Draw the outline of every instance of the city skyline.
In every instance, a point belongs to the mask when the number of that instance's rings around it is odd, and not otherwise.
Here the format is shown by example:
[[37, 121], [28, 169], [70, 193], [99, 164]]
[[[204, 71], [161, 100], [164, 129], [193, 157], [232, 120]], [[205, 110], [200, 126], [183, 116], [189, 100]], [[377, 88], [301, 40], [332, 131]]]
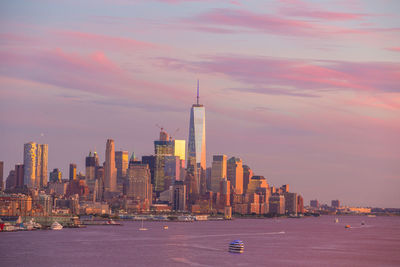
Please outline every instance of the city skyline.
[[1, 64], [8, 67], [0, 69], [0, 122], [1, 126], [0, 159], [4, 161], [4, 177], [18, 163], [23, 163], [23, 144], [30, 141], [48, 145], [48, 172], [58, 167], [68, 179], [69, 163], [77, 163], [77, 171], [85, 172], [85, 158], [90, 150], [98, 152], [101, 163], [105, 160], [105, 139], [115, 139], [115, 151], [128, 151], [139, 156], [153, 154], [153, 142], [159, 136], [156, 124], [163, 125], [170, 134], [179, 128], [174, 138], [187, 140], [189, 120], [188, 109], [195, 100], [195, 80], [201, 79], [202, 101], [207, 108], [207, 162], [210, 167], [213, 155], [226, 154], [228, 158], [238, 157], [258, 175], [265, 176], [271, 184], [290, 184], [293, 190], [302, 194], [307, 204], [312, 198], [329, 204], [333, 198], [352, 206], [400, 207], [399, 186], [400, 109], [399, 80], [400, 59], [398, 14], [400, 9], [397, 1], [386, 1], [382, 5], [372, 1], [340, 1], [336, 3], [329, 1], [245, 1], [155, 1], [97, 1], [95, 9], [90, 1], [82, 3], [78, 11], [75, 4], [64, 1], [53, 3], [18, 2], [1, 4], [0, 53]]

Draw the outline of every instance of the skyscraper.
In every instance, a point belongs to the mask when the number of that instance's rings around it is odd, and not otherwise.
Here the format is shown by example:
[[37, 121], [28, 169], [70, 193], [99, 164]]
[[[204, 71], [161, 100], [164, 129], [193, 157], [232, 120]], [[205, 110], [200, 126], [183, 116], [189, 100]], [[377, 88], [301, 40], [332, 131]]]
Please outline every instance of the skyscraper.
[[115, 161], [117, 172], [117, 187], [119, 192], [122, 192], [124, 183], [127, 173], [127, 171], [129, 163], [129, 158], [128, 151], [116, 151], [115, 154]]
[[152, 201], [152, 190], [151, 181], [150, 170], [147, 164], [143, 164], [138, 162], [137, 163], [131, 164], [127, 170], [127, 175], [125, 183], [125, 195], [129, 198], [133, 199], [144, 205], [148, 209]]
[[211, 171], [211, 189], [214, 193], [219, 192], [220, 188], [220, 183], [222, 180], [227, 178], [227, 156], [225, 155], [214, 155], [213, 158], [212, 166]]
[[116, 151], [115, 154], [115, 162], [117, 170], [117, 179], [121, 179], [125, 177], [126, 177], [127, 169], [128, 169], [129, 159], [128, 151]]
[[30, 142], [25, 144], [24, 145], [24, 184], [29, 188], [44, 188], [47, 184], [48, 178], [47, 174], [48, 152], [48, 144], [37, 144], [34, 142]]
[[[205, 120], [205, 107], [199, 103], [199, 80], [197, 86], [197, 100], [196, 104], [193, 104], [191, 109], [190, 118], [189, 132], [188, 149], [188, 169], [195, 167], [198, 174], [193, 178], [195, 178], [200, 192], [205, 191], [206, 183], [205, 175], [206, 165], [206, 143]], [[195, 162], [196, 166], [189, 166], [193, 162]], [[189, 160], [192, 158], [196, 161]]]
[[76, 164], [72, 163], [70, 163], [69, 168], [69, 180], [76, 180]]
[[36, 186], [36, 162], [37, 164], [36, 154], [37, 146], [35, 142], [30, 142], [25, 144], [24, 145], [24, 184], [29, 188], [37, 187]]
[[231, 185], [235, 194], [243, 194], [243, 173], [242, 160], [239, 158], [231, 157], [227, 162], [227, 179], [231, 181]]
[[48, 178], [47, 172], [48, 158], [48, 145], [46, 144], [37, 144], [37, 155], [36, 160], [37, 158], [36, 173], [36, 183], [38, 188], [42, 188], [47, 186]]
[[243, 193], [247, 193], [248, 186], [251, 178], [252, 178], [253, 174], [253, 172], [249, 166], [245, 165], [243, 165]]
[[106, 192], [117, 192], [117, 171], [115, 165], [115, 149], [114, 140], [110, 139], [108, 139], [106, 145], [106, 157], [104, 169], [104, 178], [105, 185], [104, 183], [104, 188]]
[[90, 151], [88, 156], [86, 157], [85, 162], [85, 177], [87, 180], [91, 180], [95, 179], [96, 173], [96, 158], [92, 152]]
[[158, 194], [168, 189], [171, 183], [165, 181], [166, 177], [165, 173], [166, 161], [166, 157], [173, 156], [174, 154], [174, 142], [169, 140], [168, 134], [161, 128], [160, 136], [159, 140], [154, 141], [155, 155], [155, 167], [154, 178], [155, 186], [154, 184], [155, 192]]
[[178, 156], [180, 160], [181, 164], [181, 167], [184, 168], [185, 164], [186, 155], [185, 150], [186, 152], [186, 141], [184, 140], [173, 140], [174, 144], [174, 156]]

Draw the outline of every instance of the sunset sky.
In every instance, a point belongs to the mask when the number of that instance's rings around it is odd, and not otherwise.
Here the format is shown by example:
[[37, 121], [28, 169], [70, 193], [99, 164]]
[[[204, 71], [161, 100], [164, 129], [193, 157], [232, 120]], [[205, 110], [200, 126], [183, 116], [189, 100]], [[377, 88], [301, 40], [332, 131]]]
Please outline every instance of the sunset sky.
[[283, 0], [279, 1], [179, 0], [98, 0], [82, 1], [52, 0], [0, 2], [0, 160], [5, 161], [4, 180], [15, 163], [23, 163], [23, 144], [30, 141], [49, 144], [49, 171], [60, 167], [64, 178], [68, 178], [68, 164], [77, 163], [79, 171], [84, 172], [84, 157], [95, 149], [103, 162], [107, 137], [114, 139], [117, 150], [134, 151], [139, 157], [154, 153], [153, 142], [160, 134], [156, 124], [161, 125], [177, 139], [187, 139], [191, 103], [195, 103], [197, 78], [200, 80], [200, 101], [206, 108], [207, 165], [211, 166], [212, 155], [221, 154], [239, 157], [259, 175], [264, 175], [271, 185], [290, 184], [290, 190], [302, 194], [307, 202], [314, 198], [330, 204], [331, 199], [340, 199], [343, 205], [400, 207], [400, 1], [363, 1], [359, 0], [317, 1]]

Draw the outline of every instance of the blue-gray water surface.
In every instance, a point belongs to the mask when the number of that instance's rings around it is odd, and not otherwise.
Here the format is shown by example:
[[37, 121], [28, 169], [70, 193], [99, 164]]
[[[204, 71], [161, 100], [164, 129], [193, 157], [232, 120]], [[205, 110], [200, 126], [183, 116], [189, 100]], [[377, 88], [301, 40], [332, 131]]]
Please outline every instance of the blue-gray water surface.
[[[145, 222], [144, 225], [149, 231], [139, 231], [142, 222], [123, 222], [124, 226], [91, 226], [81, 229], [64, 229], [60, 231], [35, 231], [0, 233], [0, 266], [189, 266], [392, 266], [400, 266], [400, 217], [381, 217], [371, 218], [364, 216], [339, 216], [339, 223], [334, 223], [334, 216], [322, 216], [297, 219], [237, 219], [230, 221], [210, 221], [189, 223], [167, 222]], [[235, 239], [243, 240], [245, 248], [244, 254], [232, 254], [228, 252], [228, 244]], [[353, 228], [345, 229], [345, 224], [350, 224]], [[168, 230], [163, 229], [164, 224], [168, 226]], [[363, 220], [366, 225], [360, 225]]]

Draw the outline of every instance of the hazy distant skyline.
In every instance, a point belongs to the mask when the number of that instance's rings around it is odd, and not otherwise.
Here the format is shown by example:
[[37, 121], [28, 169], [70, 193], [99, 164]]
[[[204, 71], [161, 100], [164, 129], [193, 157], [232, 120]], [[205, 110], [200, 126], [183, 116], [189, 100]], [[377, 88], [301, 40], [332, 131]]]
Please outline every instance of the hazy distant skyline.
[[188, 139], [190, 108], [196, 100], [196, 81], [200, 79], [200, 102], [206, 106], [207, 150], [207, 164], [211, 167], [212, 155], [219, 154], [239, 157], [254, 170], [254, 175], [264, 175], [270, 184], [278, 186], [289, 183], [290, 189], [303, 195], [306, 202], [314, 198], [327, 203], [336, 198], [346, 205], [400, 207], [400, 54], [400, 1], [360, 1], [356, 0], [320, 1], [283, 0], [279, 1], [122, 0], [60, 1], [39, 0], [35, 1], [9, 1], [0, 3], [0, 160], [4, 160], [4, 180], [15, 163], [23, 163], [23, 144], [30, 141], [49, 144], [49, 158], [48, 171], [59, 167], [67, 179], [69, 162], [76, 163], [79, 171], [84, 171], [84, 157], [96, 149], [102, 163], [104, 159], [106, 139], [115, 139], [115, 149], [133, 151], [139, 156], [154, 154], [153, 141], [158, 138], [159, 130], [155, 125], [162, 125], [170, 134], [179, 128], [176, 139]]

